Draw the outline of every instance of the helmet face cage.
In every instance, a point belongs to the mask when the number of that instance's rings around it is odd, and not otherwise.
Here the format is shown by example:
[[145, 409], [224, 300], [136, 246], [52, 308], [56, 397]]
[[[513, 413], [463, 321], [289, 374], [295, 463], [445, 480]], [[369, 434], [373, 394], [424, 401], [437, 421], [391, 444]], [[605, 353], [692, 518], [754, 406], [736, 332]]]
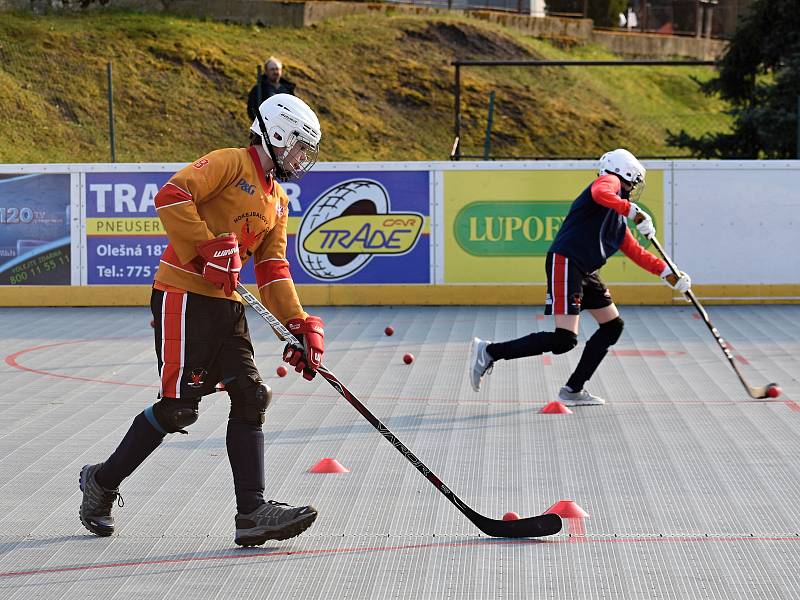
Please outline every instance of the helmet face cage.
[[633, 183], [632, 186], [633, 186], [630, 193], [630, 200], [634, 202], [638, 202], [642, 195], [646, 186], [644, 181], [639, 178], [637, 183]]
[[300, 137], [299, 132], [292, 132], [289, 137], [284, 148], [275, 148], [277, 164], [276, 165], [285, 177], [282, 181], [298, 180], [313, 167], [317, 161], [319, 152], [319, 145], [314, 145], [309, 143]]
[[256, 115], [260, 133], [262, 149], [270, 156], [274, 166], [275, 176], [281, 182], [298, 180], [313, 167], [317, 160], [319, 151], [319, 144], [311, 144], [300, 137], [300, 132], [292, 131], [283, 148], [277, 148], [268, 142], [267, 128], [260, 110], [256, 110]]

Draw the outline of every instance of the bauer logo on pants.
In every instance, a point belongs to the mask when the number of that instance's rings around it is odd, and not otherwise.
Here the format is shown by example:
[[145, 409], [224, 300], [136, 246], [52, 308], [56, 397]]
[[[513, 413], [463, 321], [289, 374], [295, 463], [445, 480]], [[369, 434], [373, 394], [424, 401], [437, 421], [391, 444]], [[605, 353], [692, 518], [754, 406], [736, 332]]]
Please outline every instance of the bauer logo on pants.
[[300, 225], [297, 237], [297, 255], [304, 270], [315, 279], [332, 281], [349, 277], [367, 266], [376, 255], [402, 255], [411, 251], [417, 243], [423, 228], [424, 216], [416, 212], [391, 212], [391, 204], [388, 190], [378, 181], [368, 179], [350, 179], [329, 188], [319, 195], [308, 209]]

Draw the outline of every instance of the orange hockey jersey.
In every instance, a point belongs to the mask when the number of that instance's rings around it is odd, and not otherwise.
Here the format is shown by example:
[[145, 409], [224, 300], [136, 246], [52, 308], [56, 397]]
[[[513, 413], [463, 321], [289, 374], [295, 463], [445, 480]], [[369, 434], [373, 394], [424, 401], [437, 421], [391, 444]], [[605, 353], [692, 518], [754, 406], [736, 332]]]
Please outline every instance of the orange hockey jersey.
[[[202, 277], [203, 262], [196, 250], [197, 245], [222, 233], [233, 232], [238, 237], [240, 254], [243, 264], [253, 257], [260, 296], [266, 307], [284, 324], [291, 318], [307, 316], [298, 299], [285, 254], [287, 239], [288, 199], [283, 189], [271, 178], [267, 181], [255, 147], [216, 150], [178, 171], [161, 189], [155, 197], [155, 207], [170, 240], [155, 276], [155, 287], [162, 289], [172, 287], [208, 296], [226, 298], [225, 293]], [[235, 293], [230, 299], [241, 301], [241, 297]]]

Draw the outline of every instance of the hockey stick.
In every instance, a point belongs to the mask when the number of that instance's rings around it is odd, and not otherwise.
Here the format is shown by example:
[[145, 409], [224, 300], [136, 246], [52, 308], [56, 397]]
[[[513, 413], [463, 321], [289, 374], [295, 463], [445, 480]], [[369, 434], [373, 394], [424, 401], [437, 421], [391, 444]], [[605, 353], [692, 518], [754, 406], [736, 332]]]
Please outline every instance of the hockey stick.
[[[402, 454], [415, 467], [457, 508], [479, 529], [489, 536], [498, 537], [515, 538], [548, 536], [558, 533], [562, 526], [561, 518], [553, 513], [516, 520], [505, 521], [488, 518], [476, 512], [465, 504], [432, 472], [376, 417], [343, 385], [333, 373], [321, 365], [317, 371], [327, 380], [329, 384], [376, 428], [380, 434]], [[240, 283], [236, 289], [242, 297], [272, 328], [284, 342], [300, 345], [298, 340]]]
[[[754, 387], [749, 385], [740, 371], [734, 359], [732, 352], [715, 327], [711, 322], [708, 314], [691, 289], [684, 294], [694, 306], [709, 329], [744, 387], [752, 398], [757, 399], [774, 398], [779, 395], [780, 389], [776, 383], [772, 383], [759, 387]], [[666, 254], [658, 241], [654, 236], [649, 239], [676, 277], [680, 277], [679, 270], [673, 262]]]

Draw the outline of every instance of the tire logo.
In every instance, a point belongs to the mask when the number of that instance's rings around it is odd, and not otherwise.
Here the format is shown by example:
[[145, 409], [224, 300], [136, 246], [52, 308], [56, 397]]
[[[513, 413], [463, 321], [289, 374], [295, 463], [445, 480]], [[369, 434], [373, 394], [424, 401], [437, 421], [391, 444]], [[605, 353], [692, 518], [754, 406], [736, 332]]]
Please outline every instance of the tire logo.
[[351, 276], [366, 266], [375, 255], [400, 255], [409, 252], [415, 245], [421, 232], [424, 220], [423, 215], [416, 213], [390, 213], [390, 201], [387, 189], [377, 181], [365, 179], [353, 179], [338, 184], [323, 192], [311, 205], [302, 220], [297, 235], [297, 255], [304, 270], [314, 278], [327, 281], [342, 279]]

